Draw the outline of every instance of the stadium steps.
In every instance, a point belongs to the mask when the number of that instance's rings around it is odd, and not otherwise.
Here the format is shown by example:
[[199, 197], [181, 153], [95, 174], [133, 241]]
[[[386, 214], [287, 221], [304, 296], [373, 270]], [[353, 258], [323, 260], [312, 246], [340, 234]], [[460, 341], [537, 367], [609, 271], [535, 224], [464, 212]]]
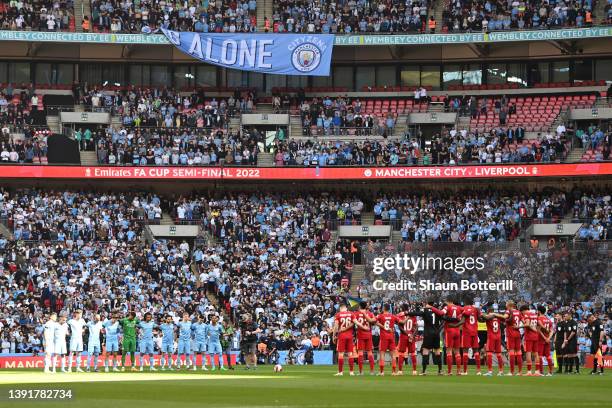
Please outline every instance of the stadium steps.
[[141, 238], [141, 241], [145, 244], [151, 245], [155, 240], [154, 236], [151, 230], [149, 225], [145, 225], [143, 230], [143, 234]]
[[256, 109], [256, 113], [261, 114], [273, 114], [274, 110], [271, 103], [258, 103]]
[[111, 116], [111, 126], [112, 128], [117, 129], [121, 128], [122, 125], [121, 118], [120, 116]]
[[581, 147], [574, 147], [569, 153], [566, 160], [568, 162], [580, 162], [581, 159], [585, 151], [585, 149]]
[[258, 0], [257, 3], [256, 14], [258, 31], [264, 32], [264, 25], [265, 17], [268, 17], [272, 25], [273, 6], [274, 0]]
[[606, 15], [607, 17], [606, 7], [609, 3], [605, 1], [596, 1], [595, 3], [595, 7], [592, 14], [593, 14], [593, 24], [601, 24], [606, 25]]
[[[434, 17], [436, 21], [436, 33], [440, 33], [442, 32], [443, 24], [443, 13], [445, 9], [447, 6], [447, 2], [444, 0], [436, 0], [434, 5], [433, 7], [434, 13]], [[428, 22], [429, 20], [429, 15], [428, 13], [427, 20]]]
[[274, 157], [272, 153], [263, 152], [259, 152], [257, 156], [257, 167], [273, 167], [274, 165]]
[[231, 117], [229, 123], [229, 131], [235, 134], [239, 132], [241, 129], [241, 121], [240, 117]]
[[374, 225], [375, 219], [374, 213], [372, 212], [362, 212], [361, 217], [361, 225]]
[[82, 166], [96, 166], [98, 163], [97, 156], [95, 151], [80, 151], [80, 161]]
[[355, 264], [353, 266], [350, 285], [350, 291], [351, 293], [355, 293], [356, 288], [358, 287], [361, 282], [365, 279], [365, 265], [361, 264], [362, 265]]
[[55, 134], [61, 133], [61, 127], [60, 120], [59, 116], [46, 116], [46, 119], [47, 125], [49, 129], [52, 133], [57, 133]]
[[399, 114], [395, 124], [394, 131], [392, 136], [397, 136], [403, 138], [408, 130], [408, 125], [407, 123], [408, 119], [408, 115], [406, 114]]
[[90, 17], [90, 23], [91, 21], [91, 4], [90, 0], [75, 0], [74, 4], [75, 16], [75, 28], [76, 32], [83, 32], [81, 24], [84, 16]]
[[290, 118], [290, 122], [289, 137], [291, 137], [302, 136], [303, 132], [303, 126], [301, 121], [301, 117], [298, 115], [291, 115]]
[[9, 229], [4, 223], [0, 222], [0, 236], [4, 236], [6, 238], [10, 240], [14, 240], [14, 237], [12, 233]]
[[402, 239], [401, 231], [398, 231], [392, 230], [391, 241], [392, 243], [396, 243], [401, 241]]
[[160, 224], [161, 225], [175, 225], [174, 221], [172, 217], [169, 213], [164, 211], [163, 213], [162, 211], [162, 218]]
[[469, 129], [471, 120], [470, 116], [461, 116], [457, 115], [457, 121], [456, 125], [458, 129], [458, 130], [465, 129]]

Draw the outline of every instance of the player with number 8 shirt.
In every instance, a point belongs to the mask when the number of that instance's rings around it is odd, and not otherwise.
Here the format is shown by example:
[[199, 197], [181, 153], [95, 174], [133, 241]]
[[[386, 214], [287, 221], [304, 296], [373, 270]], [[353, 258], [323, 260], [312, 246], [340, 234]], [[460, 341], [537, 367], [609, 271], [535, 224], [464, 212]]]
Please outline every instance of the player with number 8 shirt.
[[488, 372], [484, 376], [492, 376], [493, 354], [495, 353], [498, 365], [498, 376], [504, 376], [504, 369], [502, 353], [502, 342], [501, 331], [502, 321], [498, 314], [494, 313], [490, 313], [488, 314], [482, 314], [482, 318], [485, 320], [487, 328], [487, 340], [486, 347]]

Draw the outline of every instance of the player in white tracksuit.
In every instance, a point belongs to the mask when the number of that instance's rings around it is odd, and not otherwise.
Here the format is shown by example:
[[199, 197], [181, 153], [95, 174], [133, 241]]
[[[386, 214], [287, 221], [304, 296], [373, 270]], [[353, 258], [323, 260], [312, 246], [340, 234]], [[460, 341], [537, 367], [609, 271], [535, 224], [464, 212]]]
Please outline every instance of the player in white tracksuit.
[[[44, 373], [55, 373], [55, 352], [54, 343], [55, 331], [57, 324], [57, 313], [51, 313], [48, 321], [44, 324], [43, 333], [43, 339], [45, 351], [45, 364]], [[54, 362], [52, 366], [52, 357]]]
[[71, 371], [72, 367], [73, 359], [76, 355], [76, 372], [82, 372], [81, 365], [81, 359], [84, 348], [83, 345], [83, 333], [86, 323], [82, 316], [82, 312], [78, 310], [73, 313], [73, 318], [67, 322], [70, 329], [70, 353], [69, 358], [68, 371]]
[[57, 357], [61, 355], [61, 366], [62, 372], [69, 372], [66, 368], [66, 354], [67, 356], [66, 338], [68, 334], [69, 328], [64, 315], [59, 318], [59, 323], [57, 323], [55, 327], [54, 338], [54, 346], [53, 367], [55, 367], [57, 362]]

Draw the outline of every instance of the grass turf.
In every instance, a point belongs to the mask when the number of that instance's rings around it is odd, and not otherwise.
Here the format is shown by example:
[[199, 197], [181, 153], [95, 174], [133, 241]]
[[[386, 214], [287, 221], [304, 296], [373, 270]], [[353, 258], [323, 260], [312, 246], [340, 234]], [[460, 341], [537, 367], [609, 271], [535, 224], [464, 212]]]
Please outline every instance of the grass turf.
[[[348, 377], [332, 377], [336, 367], [297, 367], [285, 366], [283, 373], [275, 374], [269, 365], [254, 371], [246, 371], [240, 368], [234, 371], [209, 373], [200, 371], [196, 372], [120, 373], [79, 373], [46, 375], [39, 371], [27, 370], [0, 370], [0, 407], [71, 407], [104, 408], [127, 407], [133, 408], [180, 407], [276, 407], [349, 407], [353, 408], [396, 407], [556, 407], [610, 407], [612, 402], [612, 376], [560, 375], [549, 378], [519, 377], [480, 377], [473, 375], [462, 377], [440, 377], [433, 375], [418, 377], [407, 375], [400, 377]], [[51, 401], [9, 400], [9, 389], [42, 389], [71, 389], [73, 397], [71, 401]]]

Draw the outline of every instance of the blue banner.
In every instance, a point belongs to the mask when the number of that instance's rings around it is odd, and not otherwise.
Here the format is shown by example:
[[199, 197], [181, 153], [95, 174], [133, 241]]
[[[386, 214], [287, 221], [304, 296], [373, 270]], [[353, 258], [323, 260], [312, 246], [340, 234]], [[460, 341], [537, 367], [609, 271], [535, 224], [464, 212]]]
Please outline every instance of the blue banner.
[[334, 35], [322, 35], [260, 34], [254, 35], [250, 34], [206, 33], [180, 32], [161, 29], [169, 41], [184, 53], [207, 63], [234, 69], [273, 74], [311, 76], [329, 76], [334, 39]]

